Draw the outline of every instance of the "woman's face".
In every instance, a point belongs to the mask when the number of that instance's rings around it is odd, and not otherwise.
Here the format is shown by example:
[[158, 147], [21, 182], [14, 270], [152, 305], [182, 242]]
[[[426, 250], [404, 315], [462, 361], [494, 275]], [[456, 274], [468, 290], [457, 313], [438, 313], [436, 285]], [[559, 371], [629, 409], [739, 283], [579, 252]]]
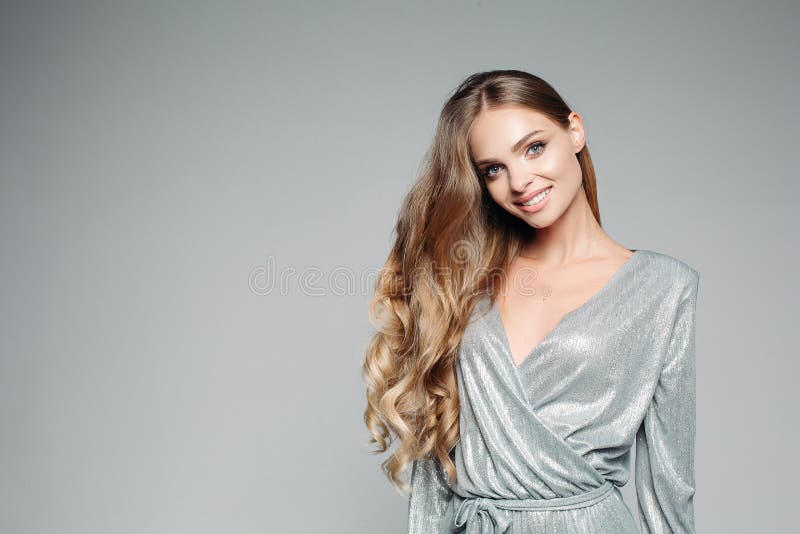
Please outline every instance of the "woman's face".
[[584, 147], [584, 133], [580, 117], [574, 111], [569, 115], [570, 125], [567, 131], [540, 113], [523, 106], [504, 106], [489, 110], [483, 110], [474, 121], [469, 140], [470, 153], [479, 175], [485, 182], [490, 195], [496, 203], [513, 215], [522, 219], [535, 228], [543, 228], [549, 226], [561, 216], [577, 197], [577, 193], [581, 191], [582, 173], [576, 154]]

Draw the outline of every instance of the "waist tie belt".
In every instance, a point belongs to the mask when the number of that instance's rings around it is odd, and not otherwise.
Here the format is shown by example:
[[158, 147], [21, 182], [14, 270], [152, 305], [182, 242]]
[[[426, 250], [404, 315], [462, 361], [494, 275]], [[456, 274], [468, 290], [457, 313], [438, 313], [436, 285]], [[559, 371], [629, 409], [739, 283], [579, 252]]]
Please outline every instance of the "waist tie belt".
[[[509, 532], [513, 521], [497, 509], [514, 510], [563, 510], [587, 507], [600, 501], [612, 490], [613, 484], [607, 480], [599, 487], [579, 495], [549, 499], [498, 499], [479, 497], [462, 499], [455, 514], [455, 532], [466, 530], [468, 534], [478, 533], [483, 534], [501, 534]], [[457, 500], [462, 498], [456, 494]]]

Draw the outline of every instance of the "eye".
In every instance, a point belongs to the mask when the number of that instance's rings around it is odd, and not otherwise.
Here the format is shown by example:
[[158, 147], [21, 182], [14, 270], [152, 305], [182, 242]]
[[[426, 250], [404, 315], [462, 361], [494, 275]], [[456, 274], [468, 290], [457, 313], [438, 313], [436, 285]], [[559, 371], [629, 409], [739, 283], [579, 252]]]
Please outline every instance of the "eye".
[[488, 178], [494, 177], [496, 173], [491, 173], [491, 169], [501, 166], [498, 164], [494, 164], [486, 167], [481, 173], [483, 177]]
[[544, 149], [545, 145], [545, 143], [540, 142], [536, 142], [534, 143], [528, 147], [528, 151], [532, 150], [530, 149], [538, 148], [538, 151], [532, 152], [537, 155], [541, 154]]

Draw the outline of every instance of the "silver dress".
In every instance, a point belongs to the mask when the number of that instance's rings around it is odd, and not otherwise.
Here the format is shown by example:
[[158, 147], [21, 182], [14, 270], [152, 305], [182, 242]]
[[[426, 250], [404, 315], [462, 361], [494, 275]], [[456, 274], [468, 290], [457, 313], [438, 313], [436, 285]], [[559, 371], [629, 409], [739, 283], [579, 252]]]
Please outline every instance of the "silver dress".
[[408, 506], [408, 533], [433, 534], [464, 532], [471, 534], [595, 533], [610, 534], [640, 533], [640, 529], [618, 488], [629, 481], [632, 446], [636, 446], [635, 484], [641, 533], [694, 533], [695, 359], [695, 313], [699, 273], [687, 264], [666, 254], [639, 249], [619, 268], [605, 286], [580, 307], [568, 313], [517, 368], [498, 311], [486, 294], [478, 303], [460, 344], [456, 370], [460, 401], [460, 441], [452, 453], [459, 479], [451, 486], [437, 460], [415, 460], [410, 471], [411, 493]]

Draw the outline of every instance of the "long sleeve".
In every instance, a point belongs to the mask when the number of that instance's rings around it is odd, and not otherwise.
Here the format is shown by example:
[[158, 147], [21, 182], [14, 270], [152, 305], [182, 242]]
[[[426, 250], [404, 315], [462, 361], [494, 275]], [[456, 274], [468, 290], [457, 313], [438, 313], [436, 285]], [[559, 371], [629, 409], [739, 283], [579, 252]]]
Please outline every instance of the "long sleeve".
[[408, 534], [437, 534], [452, 533], [454, 529], [452, 521], [452, 491], [446, 483], [445, 476], [438, 467], [438, 462], [430, 459], [418, 459], [413, 462], [410, 482], [411, 488], [408, 510]]
[[637, 432], [636, 441], [635, 482], [641, 531], [645, 533], [695, 533], [694, 497], [695, 493], [695, 477], [694, 464], [696, 425], [695, 312], [699, 279], [699, 273], [692, 271], [693, 277], [685, 287], [680, 297], [662, 368], [651, 403]]

